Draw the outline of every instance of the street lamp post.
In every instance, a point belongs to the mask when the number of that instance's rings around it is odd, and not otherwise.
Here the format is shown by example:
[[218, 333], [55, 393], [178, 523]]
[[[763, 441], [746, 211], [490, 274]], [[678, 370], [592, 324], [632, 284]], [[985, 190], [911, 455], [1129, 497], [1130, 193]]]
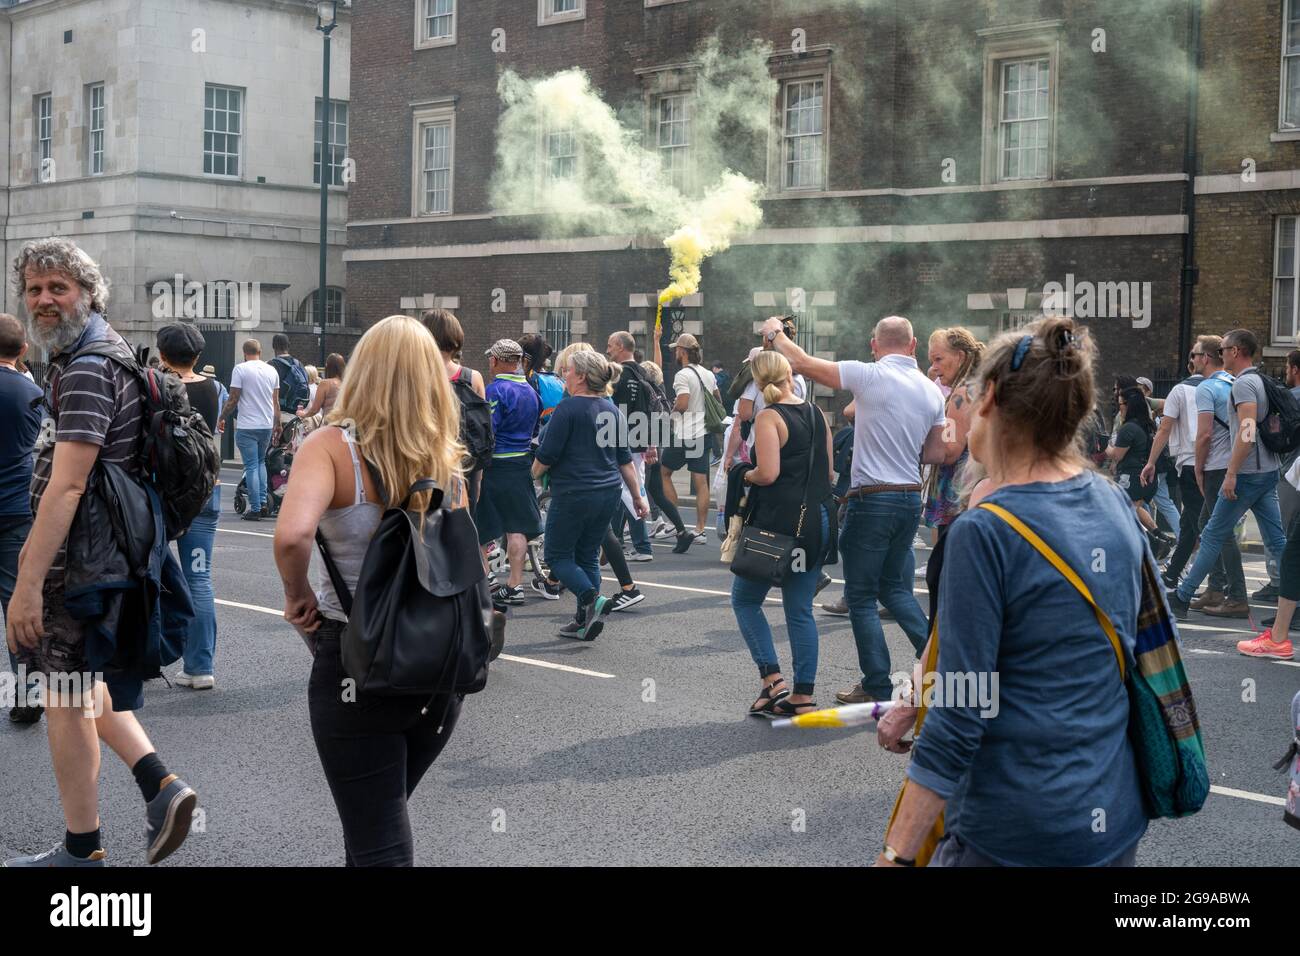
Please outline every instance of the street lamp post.
[[328, 194], [329, 182], [332, 177], [330, 167], [330, 99], [329, 94], [330, 72], [331, 33], [337, 24], [338, 0], [321, 0], [316, 3], [317, 17], [317, 30], [323, 34], [323, 79], [322, 83], [320, 189], [319, 277], [317, 297], [317, 314], [319, 350], [319, 368], [324, 368], [326, 355], [324, 337], [327, 313], [327, 262]]

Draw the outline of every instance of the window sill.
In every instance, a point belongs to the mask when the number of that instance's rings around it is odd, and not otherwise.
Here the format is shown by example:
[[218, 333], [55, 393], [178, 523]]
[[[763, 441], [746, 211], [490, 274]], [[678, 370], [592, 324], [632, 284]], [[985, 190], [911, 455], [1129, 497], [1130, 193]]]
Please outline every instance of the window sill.
[[1263, 347], [1263, 356], [1267, 358], [1285, 358], [1289, 353], [1297, 348], [1295, 344], [1275, 345]]
[[1300, 129], [1288, 129], [1284, 130], [1275, 131], [1270, 134], [1270, 141], [1274, 143], [1300, 141]]
[[585, 10], [575, 13], [570, 13], [555, 15], [547, 15], [540, 19], [537, 26], [542, 27], [583, 20], [585, 19]]
[[416, 42], [414, 46], [414, 50], [421, 50], [438, 48], [456, 45], [458, 39], [454, 36], [449, 37], [428, 39]]

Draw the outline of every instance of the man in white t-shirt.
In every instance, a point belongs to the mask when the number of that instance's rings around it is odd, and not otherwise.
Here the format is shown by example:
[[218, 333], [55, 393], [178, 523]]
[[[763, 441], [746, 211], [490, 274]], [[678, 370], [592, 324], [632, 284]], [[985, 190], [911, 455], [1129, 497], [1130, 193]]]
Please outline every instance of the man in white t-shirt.
[[[1175, 463], [1182, 506], [1181, 519], [1177, 546], [1162, 576], [1167, 587], [1175, 587], [1195, 547], [1199, 536], [1200, 516], [1205, 501], [1196, 478], [1196, 443], [1199, 414], [1196, 402], [1196, 388], [1218, 366], [1217, 350], [1220, 344], [1219, 336], [1200, 336], [1189, 353], [1189, 362], [1193, 375], [1173, 387], [1165, 401], [1160, 422], [1141, 479], [1144, 486], [1157, 480], [1156, 466], [1162, 451], [1167, 445]], [[1224, 588], [1221, 563], [1212, 578], [1211, 584]]]
[[269, 446], [278, 436], [280, 430], [279, 393], [280, 378], [275, 369], [261, 359], [260, 342], [251, 338], [243, 344], [244, 362], [237, 365], [232, 372], [230, 394], [219, 416], [224, 419], [233, 412], [237, 414], [235, 442], [243, 463], [248, 504], [242, 520], [256, 521], [260, 519], [268, 488], [265, 478], [265, 460]]
[[915, 598], [908, 559], [921, 515], [921, 464], [942, 464], [946, 453], [944, 399], [938, 387], [920, 370], [914, 357], [917, 343], [909, 320], [893, 315], [877, 322], [871, 342], [875, 363], [853, 361], [833, 362], [810, 356], [783, 334], [781, 318], [768, 319], [762, 334], [790, 361], [793, 371], [825, 386], [852, 391], [855, 408], [851, 490], [838, 546], [844, 561], [845, 589], [863, 680], [835, 696], [841, 704], [891, 699], [890, 659], [877, 608], [877, 598], [891, 613], [919, 653], [929, 635], [926, 617]]
[[690, 334], [682, 334], [670, 346], [680, 367], [673, 380], [675, 399], [673, 410], [674, 440], [671, 446], [663, 450], [661, 458], [665, 496], [677, 506], [677, 495], [672, 480], [674, 472], [686, 466], [691, 476], [696, 495], [697, 520], [695, 534], [697, 540], [705, 541], [709, 502], [709, 469], [712, 440], [705, 430], [704, 397], [707, 391], [721, 402], [714, 374], [702, 365], [702, 352], [698, 340]]

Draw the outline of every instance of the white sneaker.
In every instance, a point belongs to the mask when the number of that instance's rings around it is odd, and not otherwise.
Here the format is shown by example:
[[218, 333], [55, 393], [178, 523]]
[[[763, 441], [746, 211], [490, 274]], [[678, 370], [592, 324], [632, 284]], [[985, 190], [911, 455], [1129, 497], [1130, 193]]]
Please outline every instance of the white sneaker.
[[173, 680], [178, 686], [187, 687], [196, 690], [209, 690], [214, 689], [215, 685], [214, 675], [189, 675], [182, 670]]
[[696, 532], [694, 537], [696, 541], [703, 543], [707, 543], [707, 529], [705, 530]]
[[675, 538], [677, 533], [675, 527], [670, 523], [661, 518], [649, 536], [653, 539], [663, 540]]

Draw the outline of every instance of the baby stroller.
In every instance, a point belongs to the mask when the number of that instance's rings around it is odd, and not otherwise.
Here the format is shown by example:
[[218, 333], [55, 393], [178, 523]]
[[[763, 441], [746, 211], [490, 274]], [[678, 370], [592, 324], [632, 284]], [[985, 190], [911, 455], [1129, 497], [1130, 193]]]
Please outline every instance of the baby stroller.
[[[268, 450], [266, 461], [266, 496], [262, 512], [263, 517], [275, 516], [278, 512], [286, 490], [292, 463], [303, 437], [303, 420], [296, 417], [283, 425], [278, 438]], [[235, 491], [234, 511], [241, 516], [247, 510], [249, 502], [245, 478], [241, 478]]]

